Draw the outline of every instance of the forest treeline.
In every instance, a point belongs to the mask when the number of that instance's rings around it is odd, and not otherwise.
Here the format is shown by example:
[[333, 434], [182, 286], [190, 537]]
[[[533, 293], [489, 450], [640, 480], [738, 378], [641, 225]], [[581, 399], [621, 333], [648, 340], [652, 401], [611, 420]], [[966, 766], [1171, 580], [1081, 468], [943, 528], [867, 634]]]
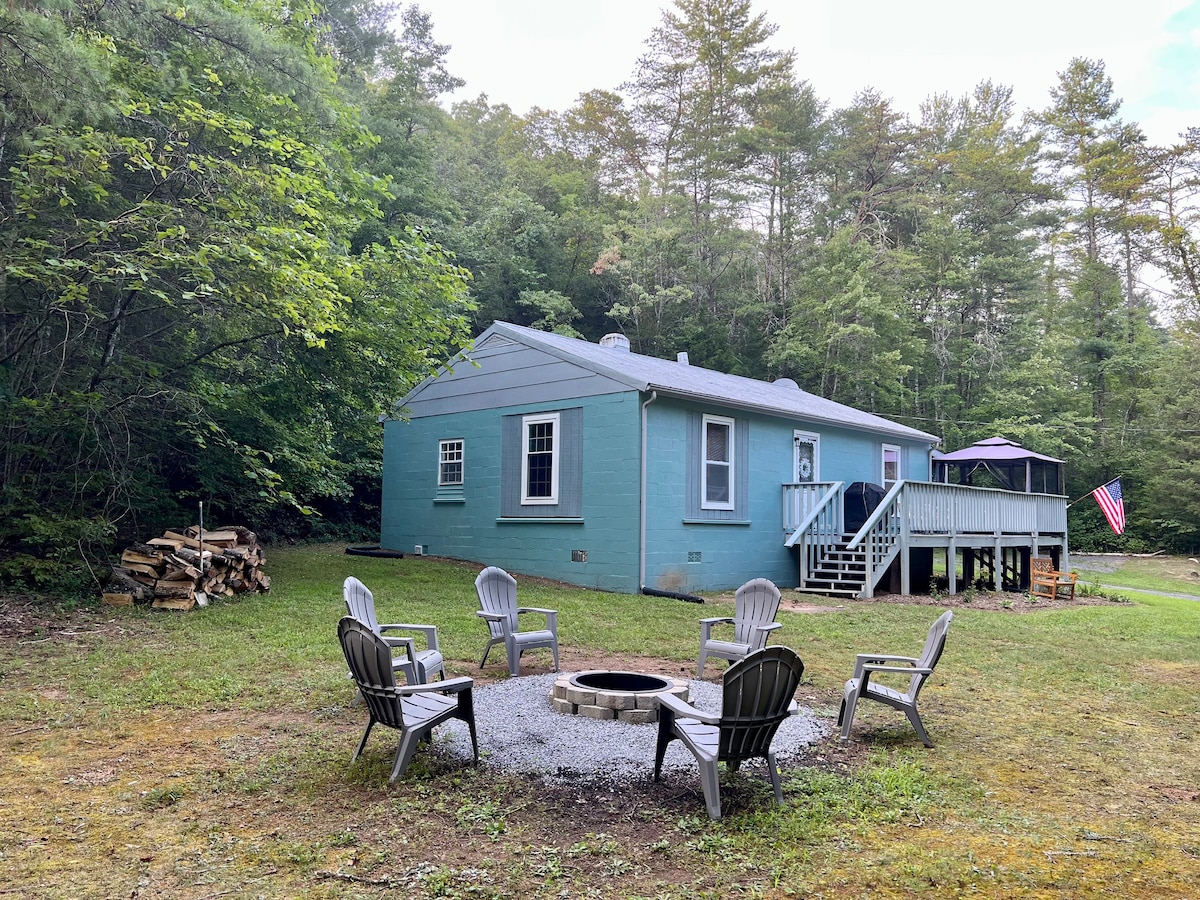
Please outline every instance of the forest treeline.
[[90, 590], [93, 570], [123, 541], [193, 520], [201, 500], [212, 520], [245, 522], [264, 536], [371, 538], [378, 532], [381, 414], [496, 318], [591, 339], [621, 330], [637, 351], [665, 357], [686, 349], [694, 364], [762, 378], [791, 377], [808, 390], [940, 435], [947, 450], [999, 433], [1066, 462], [1071, 497], [1122, 476], [1130, 530], [1115, 539], [1093, 502], [1071, 507], [1072, 547], [1187, 550], [1200, 544], [1200, 280], [1197, 258], [1200, 128], [1158, 147], [1120, 113], [1120, 99], [1100, 60], [1067, 59], [1041, 110], [1017, 110], [1007, 86], [986, 81], [965, 97], [931, 91], [916, 118], [894, 108], [881, 84], [835, 109], [803, 80], [803, 59], [768, 48], [774, 26], [745, 0], [679, 0], [664, 10], [626, 84], [584, 92], [570, 109], [517, 112], [486, 98], [446, 104], [462, 83], [448, 68], [433, 19], [418, 7], [361, 0], [200, 0], [186, 4], [55, 0], [0, 10], [0, 577], [55, 591]]

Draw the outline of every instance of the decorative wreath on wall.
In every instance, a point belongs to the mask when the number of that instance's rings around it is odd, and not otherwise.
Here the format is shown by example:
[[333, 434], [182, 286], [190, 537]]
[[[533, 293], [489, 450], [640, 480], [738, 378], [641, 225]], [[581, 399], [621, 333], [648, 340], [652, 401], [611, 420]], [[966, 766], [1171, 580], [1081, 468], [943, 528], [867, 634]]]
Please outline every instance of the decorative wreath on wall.
[[807, 480], [811, 478], [813, 469], [811, 460], [807, 459], [800, 459], [798, 466], [798, 471], [799, 477], [803, 480]]

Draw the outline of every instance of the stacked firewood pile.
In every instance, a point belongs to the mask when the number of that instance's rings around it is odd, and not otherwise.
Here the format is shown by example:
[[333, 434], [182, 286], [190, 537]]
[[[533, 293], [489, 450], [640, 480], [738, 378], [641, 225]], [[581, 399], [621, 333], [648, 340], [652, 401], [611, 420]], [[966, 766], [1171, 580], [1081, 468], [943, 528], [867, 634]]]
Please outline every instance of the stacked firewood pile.
[[107, 605], [148, 604], [155, 608], [189, 610], [197, 605], [206, 606], [212, 597], [255, 591], [264, 592], [270, 590], [270, 578], [263, 570], [266, 555], [254, 532], [242, 526], [230, 526], [217, 530], [202, 530], [193, 526], [180, 530], [167, 530], [162, 537], [131, 545], [123, 552], [120, 565], [114, 567], [104, 589], [103, 602]]

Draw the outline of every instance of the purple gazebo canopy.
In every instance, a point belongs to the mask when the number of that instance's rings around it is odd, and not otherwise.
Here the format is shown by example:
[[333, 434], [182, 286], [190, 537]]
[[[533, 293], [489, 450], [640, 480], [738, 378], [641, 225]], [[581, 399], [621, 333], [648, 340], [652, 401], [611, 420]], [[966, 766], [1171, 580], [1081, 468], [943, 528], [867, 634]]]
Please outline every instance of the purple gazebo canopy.
[[992, 475], [1001, 485], [1009, 490], [1025, 492], [1062, 493], [1062, 460], [1029, 450], [1010, 440], [998, 436], [977, 442], [965, 448], [935, 457], [935, 480], [948, 483], [951, 466], [958, 470], [960, 484], [970, 484], [972, 475], [981, 469]]

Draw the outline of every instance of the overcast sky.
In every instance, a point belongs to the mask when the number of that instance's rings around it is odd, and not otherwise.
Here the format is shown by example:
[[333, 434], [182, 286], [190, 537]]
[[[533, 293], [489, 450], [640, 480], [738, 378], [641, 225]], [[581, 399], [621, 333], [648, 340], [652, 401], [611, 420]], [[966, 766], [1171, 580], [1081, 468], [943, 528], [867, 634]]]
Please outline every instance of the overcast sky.
[[[1169, 144], [1187, 127], [1200, 125], [1200, 0], [753, 0], [753, 8], [778, 27], [772, 46], [797, 52], [796, 74], [836, 108], [849, 104], [858, 91], [871, 86], [893, 100], [897, 108], [916, 116], [920, 102], [933, 93], [967, 94], [984, 78], [1013, 87], [1018, 110], [1045, 108], [1058, 75], [1075, 55], [1103, 60], [1122, 105], [1121, 118], [1140, 123], [1152, 143]], [[667, 4], [656, 0], [416, 0], [432, 17], [436, 41], [449, 45], [448, 70], [468, 82], [452, 99], [472, 98], [484, 92], [493, 104], [506, 103], [519, 114], [535, 106], [562, 111], [589, 89], [616, 89], [633, 74], [635, 63]]]

